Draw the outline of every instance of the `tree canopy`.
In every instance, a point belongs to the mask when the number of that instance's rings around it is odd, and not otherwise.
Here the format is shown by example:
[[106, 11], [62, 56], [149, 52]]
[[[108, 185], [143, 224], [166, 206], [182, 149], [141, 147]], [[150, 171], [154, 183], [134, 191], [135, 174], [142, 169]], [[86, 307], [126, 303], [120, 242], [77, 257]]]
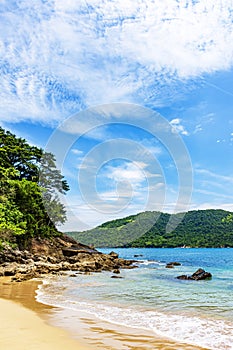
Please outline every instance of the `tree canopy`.
[[26, 140], [18, 137], [0, 127], [0, 244], [5, 241], [12, 242], [19, 245], [25, 245], [30, 238], [36, 236], [48, 237], [59, 234], [55, 225], [59, 225], [66, 220], [66, 216], [64, 207], [59, 200], [59, 193], [65, 193], [69, 188], [67, 182], [56, 167], [54, 156], [35, 146], [31, 146]]
[[210, 209], [206, 210], [189, 211], [185, 214], [173, 214], [174, 218], [179, 220], [180, 215], [184, 218], [172, 232], [166, 232], [166, 227], [171, 214], [155, 212], [144, 212], [137, 215], [133, 215], [122, 219], [115, 220], [105, 223], [98, 227], [88, 231], [82, 232], [67, 232], [74, 238], [85, 244], [93, 243], [97, 247], [156, 247], [158, 248], [165, 247], [169, 248], [186, 246], [193, 247], [233, 247], [233, 214], [223, 210], [216, 210]]

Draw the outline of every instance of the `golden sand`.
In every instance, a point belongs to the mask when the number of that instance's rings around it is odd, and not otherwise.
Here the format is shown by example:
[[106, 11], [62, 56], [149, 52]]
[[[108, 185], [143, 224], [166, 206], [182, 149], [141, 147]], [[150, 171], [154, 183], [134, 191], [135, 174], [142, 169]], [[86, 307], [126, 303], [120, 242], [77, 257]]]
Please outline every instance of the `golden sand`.
[[[21, 283], [14, 287], [13, 284], [7, 284], [7, 280], [3, 280], [3, 283], [0, 284], [0, 295], [7, 299], [0, 299], [0, 325], [1, 329], [0, 334], [0, 349], [3, 350], [7, 349], [22, 350], [53, 350], [51, 349], [62, 350], [66, 349], [73, 350], [83, 350], [88, 349], [71, 338], [69, 334], [63, 330], [49, 325], [36, 313], [39, 312], [45, 312], [50, 309], [36, 302], [34, 298], [27, 296], [35, 294], [35, 288], [38, 284], [34, 282], [28, 283]], [[31, 308], [31, 310], [16, 302], [17, 300], [20, 301]]]
[[9, 283], [9, 279], [1, 278], [0, 283], [0, 323], [1, 330], [0, 335], [0, 350], [10, 349], [19, 350], [79, 350], [121, 350], [125, 349], [134, 350], [198, 350], [203, 348], [174, 342], [166, 339], [160, 339], [156, 337], [148, 332], [143, 334], [140, 330], [116, 326], [95, 319], [87, 318], [80, 314], [80, 323], [77, 327], [78, 331], [73, 334], [60, 328], [66, 324], [54, 322], [61, 327], [50, 326], [47, 322], [59, 318], [62, 320], [62, 310], [41, 304], [35, 300], [36, 291], [39, 282], [35, 281], [30, 281], [19, 283]]

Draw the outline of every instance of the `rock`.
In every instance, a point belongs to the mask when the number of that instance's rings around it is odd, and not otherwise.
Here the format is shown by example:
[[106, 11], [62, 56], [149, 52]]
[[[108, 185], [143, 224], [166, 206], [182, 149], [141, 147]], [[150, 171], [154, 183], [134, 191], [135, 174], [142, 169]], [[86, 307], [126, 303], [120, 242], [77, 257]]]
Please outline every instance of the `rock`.
[[124, 277], [120, 276], [113, 275], [110, 277], [115, 279], [117, 278], [120, 279], [118, 278], [122, 278]]
[[85, 253], [85, 251], [79, 251], [81, 250], [77, 247], [71, 247], [67, 248], [64, 248], [62, 249], [63, 255], [67, 257], [71, 257], [78, 254], [78, 253], [83, 252]]
[[112, 258], [117, 259], [119, 256], [119, 254], [115, 253], [117, 252], [111, 251], [109, 254]]
[[182, 280], [187, 280], [192, 279], [190, 276], [186, 275], [179, 275], [181, 276], [177, 276], [176, 278]]
[[121, 266], [122, 269], [131, 269], [138, 268], [138, 266], [136, 265], [127, 265], [125, 266]]
[[174, 265], [169, 263], [164, 267], [169, 268], [174, 268]]
[[50, 256], [48, 256], [47, 259], [48, 262], [54, 264], [58, 263], [57, 262], [57, 258]]
[[141, 254], [134, 254], [134, 257], [143, 257], [143, 255]]
[[14, 276], [17, 270], [18, 264], [14, 262], [13, 263], [9, 263], [4, 269], [4, 276]]
[[196, 280], [201, 280], [208, 279], [212, 278], [212, 274], [200, 268], [200, 269], [197, 270], [192, 276], [193, 279]]
[[179, 266], [182, 264], [178, 262], [170, 262], [168, 263], [167, 263], [165, 267], [168, 268], [174, 268], [174, 266]]
[[86, 261], [88, 260], [85, 261], [80, 264], [79, 271], [88, 272], [95, 271], [96, 268], [95, 261]]
[[200, 268], [201, 269], [199, 269], [194, 273], [190, 276], [186, 275], [184, 275], [178, 276], [177, 279], [184, 280], [197, 280], [195, 281], [201, 280], [210, 279], [212, 278], [212, 274]]
[[66, 271], [71, 271], [72, 276], [73, 275], [72, 271], [78, 271], [82, 273], [100, 272], [104, 270], [111, 271], [116, 275], [120, 273], [120, 268], [129, 269], [134, 268], [138, 266], [131, 265], [137, 260], [128, 260], [120, 259], [117, 253], [113, 252], [106, 254], [99, 252], [94, 248], [78, 243], [74, 239], [64, 235], [61, 236], [48, 239], [48, 238], [37, 237], [31, 239], [27, 246], [27, 250], [14, 249], [7, 245], [4, 248], [0, 253], [0, 276], [12, 276], [13, 281], [19, 282], [46, 274], [60, 274]]
[[26, 274], [16, 273], [11, 279], [12, 282], [21, 282], [29, 280], [36, 277], [39, 277], [38, 273], [37, 273], [34, 271], [31, 272]]
[[179, 262], [174, 261], [176, 262], [170, 262], [167, 264], [172, 264], [174, 266], [181, 266], [181, 263]]

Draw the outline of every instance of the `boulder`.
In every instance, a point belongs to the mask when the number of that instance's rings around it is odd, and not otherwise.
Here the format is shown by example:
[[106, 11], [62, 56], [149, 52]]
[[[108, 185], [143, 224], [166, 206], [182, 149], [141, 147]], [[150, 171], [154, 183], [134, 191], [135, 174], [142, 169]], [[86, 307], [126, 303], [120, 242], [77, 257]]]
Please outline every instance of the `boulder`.
[[113, 258], [116, 259], [120, 256], [116, 253], [117, 252], [112, 251], [108, 254]]
[[200, 268], [200, 269], [197, 270], [192, 276], [193, 279], [196, 280], [201, 280], [208, 279], [212, 278], [212, 274]]
[[14, 276], [17, 271], [18, 265], [17, 263], [13, 262], [14, 263], [10, 263], [5, 267], [4, 268], [4, 275], [7, 276]]
[[177, 277], [177, 279], [184, 280], [197, 280], [195, 281], [202, 280], [210, 279], [212, 278], [212, 274], [210, 272], [206, 272], [206, 271], [200, 268], [190, 276], [186, 275], [182, 275]]

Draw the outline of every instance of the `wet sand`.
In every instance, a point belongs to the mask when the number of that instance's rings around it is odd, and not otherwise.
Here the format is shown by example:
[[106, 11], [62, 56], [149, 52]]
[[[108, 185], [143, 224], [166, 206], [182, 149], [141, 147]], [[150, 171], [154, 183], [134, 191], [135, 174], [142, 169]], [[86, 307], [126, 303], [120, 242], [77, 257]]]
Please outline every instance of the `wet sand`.
[[[52, 350], [50, 349], [62, 350], [66, 349], [73, 350], [87, 350], [87, 348], [80, 344], [76, 339], [72, 339], [69, 333], [62, 329], [51, 326], [45, 322], [45, 316], [49, 314], [51, 308], [36, 302], [34, 297], [38, 283], [34, 282], [25, 283], [9, 284], [6, 279], [1, 279], [0, 284], [0, 323], [1, 327], [0, 338], [0, 349], [8, 349], [23, 350], [27, 349], [34, 350]], [[44, 316], [44, 317], [40, 317], [38, 313]]]
[[70, 350], [83, 350], [87, 349], [110, 350], [150, 350], [154, 349], [163, 350], [200, 350], [204, 348], [178, 343], [165, 339], [157, 338], [148, 332], [137, 329], [123, 327], [111, 324], [92, 318], [88, 315], [82, 314], [77, 315], [77, 312], [51, 307], [37, 302], [35, 298], [39, 282], [35, 281], [30, 281], [19, 283], [9, 283], [6, 278], [0, 278], [0, 305], [1, 309], [0, 318], [1, 329], [0, 338], [0, 349], [31, 350], [48, 350], [53, 349], [60, 350], [64, 350], [65, 347]]

